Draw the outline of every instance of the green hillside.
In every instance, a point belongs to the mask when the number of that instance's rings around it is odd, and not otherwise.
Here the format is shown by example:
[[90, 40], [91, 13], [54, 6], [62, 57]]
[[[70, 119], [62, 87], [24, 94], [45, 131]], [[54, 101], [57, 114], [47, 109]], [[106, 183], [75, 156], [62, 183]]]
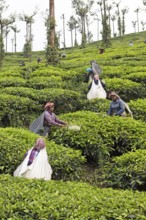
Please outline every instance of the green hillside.
[[[146, 38], [146, 31], [112, 39], [112, 47], [106, 48], [104, 53], [100, 55], [101, 42], [93, 42], [89, 44], [83, 49], [79, 47], [59, 51], [60, 57], [59, 61], [54, 67], [46, 64], [44, 51], [32, 52], [32, 61], [24, 57], [22, 52], [14, 53], [6, 53], [3, 66], [0, 70], [0, 87], [1, 91], [0, 98], [0, 175], [0, 216], [2, 220], [8, 219], [17, 220], [23, 219], [50, 220], [125, 220], [129, 219], [146, 220], [146, 43], [143, 42]], [[13, 172], [23, 159], [25, 153], [34, 143], [38, 135], [29, 131], [29, 126], [33, 120], [37, 118], [44, 110], [44, 105], [47, 101], [51, 101], [55, 103], [55, 113], [63, 120], [81, 127], [80, 131], [75, 131], [64, 128], [53, 127], [50, 134], [46, 140], [46, 147], [53, 173], [51, 181], [33, 180], [13, 177]], [[102, 69], [101, 78], [105, 81], [107, 92], [114, 90], [129, 106], [133, 114], [133, 118], [113, 117], [107, 116], [107, 112], [111, 101], [108, 99], [101, 99], [87, 100], [88, 85], [86, 69], [90, 66], [90, 60], [96, 60]], [[41, 62], [37, 63], [37, 57], [41, 57]], [[133, 46], [128, 45], [131, 40], [133, 41]], [[19, 64], [25, 62], [24, 67]], [[62, 57], [61, 54], [66, 54], [66, 57]]]

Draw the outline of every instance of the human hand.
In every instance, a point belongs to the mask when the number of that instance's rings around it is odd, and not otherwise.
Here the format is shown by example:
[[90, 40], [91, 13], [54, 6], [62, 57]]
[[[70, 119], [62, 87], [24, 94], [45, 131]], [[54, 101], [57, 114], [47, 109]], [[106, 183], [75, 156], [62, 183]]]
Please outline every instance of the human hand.
[[64, 124], [60, 124], [59, 127], [65, 127], [65, 125]]

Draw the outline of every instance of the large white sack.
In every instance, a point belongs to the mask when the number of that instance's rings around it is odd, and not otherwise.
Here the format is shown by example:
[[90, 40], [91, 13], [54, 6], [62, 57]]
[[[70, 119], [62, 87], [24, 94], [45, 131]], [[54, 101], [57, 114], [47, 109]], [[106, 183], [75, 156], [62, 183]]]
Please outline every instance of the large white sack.
[[52, 170], [50, 165], [48, 161], [48, 156], [46, 150], [46, 148], [45, 148], [41, 150], [40, 151], [37, 156], [34, 160], [32, 164], [28, 166], [27, 164], [29, 159], [30, 154], [32, 149], [30, 150], [29, 151], [26, 157], [23, 161], [17, 168], [14, 172], [14, 176], [24, 177], [27, 178], [34, 179], [34, 178], [38, 179], [51, 180], [51, 178]]
[[103, 87], [100, 80], [98, 80], [98, 85], [96, 85], [94, 81], [93, 79], [91, 87], [87, 95], [87, 99], [92, 100], [90, 99], [101, 98], [105, 99], [106, 97], [106, 92]]

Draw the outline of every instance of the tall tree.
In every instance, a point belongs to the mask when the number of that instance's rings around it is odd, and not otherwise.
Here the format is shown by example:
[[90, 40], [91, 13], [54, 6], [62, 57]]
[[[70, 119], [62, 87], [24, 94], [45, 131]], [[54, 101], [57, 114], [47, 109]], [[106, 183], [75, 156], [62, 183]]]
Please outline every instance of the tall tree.
[[25, 22], [26, 24], [26, 30], [25, 43], [23, 51], [24, 49], [24, 53], [25, 57], [29, 58], [31, 62], [32, 56], [32, 43], [33, 39], [32, 30], [32, 25], [34, 22], [34, 17], [37, 13], [37, 9], [35, 9], [35, 11], [30, 15], [28, 15], [24, 13], [21, 15], [19, 15], [20, 20]]
[[137, 21], [132, 21], [132, 24], [134, 28], [134, 33], [136, 33], [136, 25]]
[[118, 2], [114, 2], [115, 6], [116, 4], [117, 10], [116, 12], [118, 19], [117, 25], [118, 27], [119, 36], [121, 36], [122, 32], [121, 18], [120, 13], [120, 7], [119, 9], [120, 5], [120, 1]]
[[55, 46], [55, 7], [54, 0], [49, 0], [49, 12], [47, 24], [48, 25], [47, 32], [47, 39], [46, 56], [47, 62], [48, 64], [52, 64], [52, 65], [56, 64], [57, 61], [58, 63], [58, 52]]
[[125, 14], [128, 13], [128, 8], [125, 8], [121, 10], [122, 14], [122, 35], [126, 34], [125, 33]]
[[145, 29], [146, 22], [142, 21], [141, 22], [143, 32]]
[[113, 26], [112, 30], [113, 28], [113, 36], [114, 38], [116, 34], [115, 31], [115, 23], [114, 23], [116, 19], [115, 15], [113, 15], [112, 14], [111, 19], [113, 23], [112, 27]]
[[64, 50], [66, 47], [66, 36], [65, 32], [66, 34], [65, 25], [65, 15], [63, 13], [61, 17], [63, 21], [63, 39], [64, 39], [63, 44]]
[[78, 46], [77, 37], [77, 31], [79, 27], [79, 25], [77, 20], [74, 16], [72, 17], [74, 28], [74, 35], [75, 33], [74, 41], [74, 46]]
[[111, 35], [110, 32], [111, 34], [109, 23], [109, 13], [108, 8], [110, 11], [110, 8], [107, 3], [107, 0], [101, 0], [96, 3], [100, 6], [101, 15], [102, 29], [101, 33], [102, 35], [102, 45], [103, 47], [107, 47], [111, 45], [110, 36]]
[[135, 9], [134, 12], [136, 13], [137, 19], [137, 23], [138, 33], [139, 31], [139, 16], [140, 8], [139, 7]]
[[105, 47], [107, 47], [111, 45], [110, 36], [110, 29], [108, 21], [107, 8], [106, 1], [108, 0], [103, 0], [103, 15], [102, 24], [103, 28], [102, 33], [102, 45]]
[[69, 22], [68, 20], [67, 25], [69, 28], [70, 33], [71, 31], [71, 45], [73, 48], [73, 37], [74, 23], [74, 18], [75, 17], [71, 16]]
[[49, 37], [48, 40], [49, 38], [48, 45], [49, 45], [53, 47], [54, 47], [55, 43], [55, 9], [54, 0], [50, 0], [49, 3], [50, 1], [49, 8], [49, 15], [50, 29]]
[[101, 16], [102, 24], [103, 22], [103, 0], [98, 1], [97, 3], [100, 7]]
[[93, 21], [90, 21], [90, 19], [88, 15], [86, 15], [86, 19], [87, 33], [87, 41], [88, 43], [91, 42], [93, 35], [89, 29], [89, 28]]
[[99, 20], [98, 16], [97, 16], [93, 19], [97, 21], [97, 41], [99, 41], [99, 24], [100, 18]]
[[18, 31], [16, 24], [15, 26], [11, 26], [12, 31], [13, 29], [14, 35], [14, 47], [15, 49], [14, 50], [16, 54], [17, 51], [17, 33], [21, 32], [20, 31], [19, 29]]
[[76, 13], [80, 18], [81, 22], [81, 26], [82, 30], [81, 29], [82, 38], [81, 43], [82, 47], [85, 47], [86, 45], [86, 30], [85, 26], [86, 22], [86, 15], [91, 12], [91, 9], [94, 2], [93, 0], [87, 0], [87, 3], [83, 2], [85, 1], [79, 0], [72, 0], [72, 4], [74, 9], [75, 9]]
[[6, 41], [5, 42], [5, 52], [7, 52], [7, 47], [8, 35], [10, 31], [9, 27], [7, 25], [4, 30], [4, 36]]
[[56, 34], [58, 41], [58, 48], [60, 48], [60, 41], [61, 33], [61, 29], [59, 32], [58, 30]]
[[146, 0], [143, 0], [143, 3], [145, 7], [146, 5]]
[[15, 15], [10, 15], [9, 18], [4, 18], [3, 15], [6, 10], [7, 10], [8, 6], [7, 7], [6, 2], [5, 0], [1, 0], [0, 3], [0, 67], [2, 66], [5, 53], [4, 55], [4, 37], [5, 31], [4, 29], [10, 25], [15, 22]]
[[110, 33], [110, 37], [111, 35], [111, 13], [112, 5], [107, 5], [108, 17], [109, 23]]

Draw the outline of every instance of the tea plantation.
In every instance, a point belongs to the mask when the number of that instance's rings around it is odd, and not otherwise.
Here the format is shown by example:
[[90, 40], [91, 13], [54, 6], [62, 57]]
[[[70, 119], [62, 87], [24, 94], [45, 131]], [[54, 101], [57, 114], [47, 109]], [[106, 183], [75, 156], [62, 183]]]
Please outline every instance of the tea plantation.
[[[83, 49], [79, 47], [75, 48], [69, 48], [64, 51], [60, 50], [59, 53], [65, 53], [67, 57], [60, 57], [60, 61], [54, 66], [46, 65], [44, 51], [37, 52], [33, 52], [32, 57], [32, 62], [23, 57], [23, 53], [7, 53], [5, 57], [4, 64], [0, 71], [0, 164], [0, 220], [100, 220], [146, 220], [146, 44], [143, 42], [146, 36], [146, 32], [134, 34], [130, 34], [123, 37], [118, 37], [112, 40], [112, 47], [106, 48], [104, 54], [99, 54], [99, 50], [101, 42], [93, 42]], [[23, 159], [25, 152], [32, 147], [38, 135], [29, 131], [29, 124], [35, 119], [44, 111], [43, 106], [47, 101], [51, 101], [55, 103], [55, 112], [58, 117], [72, 125], [78, 125], [81, 127], [80, 131], [75, 131], [64, 128], [53, 127], [50, 134], [46, 139], [46, 146], [50, 164], [53, 170], [52, 181], [46, 181], [13, 177], [13, 172]], [[107, 116], [107, 112], [110, 104], [110, 99], [103, 99], [87, 100], [88, 85], [86, 69], [90, 66], [90, 60], [96, 60], [102, 68], [101, 78], [106, 82], [107, 91], [115, 90], [125, 102], [127, 102], [133, 114], [133, 119], [129, 117], [125, 118]], [[25, 61], [25, 66], [19, 66], [20, 61]], [[128, 46], [131, 39], [135, 45]], [[37, 63], [38, 56], [42, 61]]]

